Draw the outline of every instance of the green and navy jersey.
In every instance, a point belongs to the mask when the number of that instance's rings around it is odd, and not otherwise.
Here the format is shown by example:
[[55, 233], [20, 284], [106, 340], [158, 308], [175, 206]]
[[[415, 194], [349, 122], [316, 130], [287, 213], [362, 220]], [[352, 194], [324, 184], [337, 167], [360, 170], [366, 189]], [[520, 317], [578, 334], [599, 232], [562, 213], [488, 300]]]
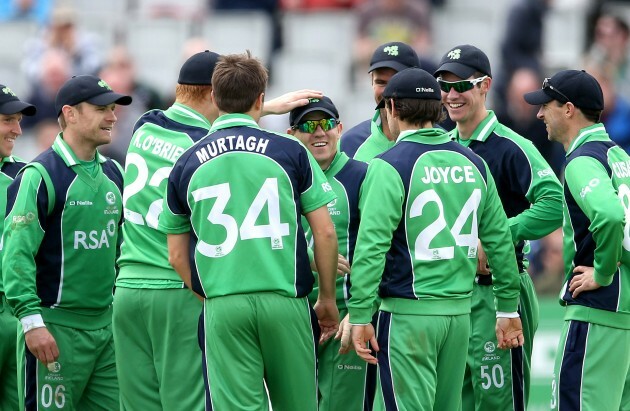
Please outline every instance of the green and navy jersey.
[[235, 294], [263, 292], [274, 292], [290, 297], [304, 297], [312, 291], [313, 281], [301, 216], [326, 205], [336, 198], [321, 169], [303, 145], [294, 137], [262, 130], [251, 117], [243, 114], [229, 114], [220, 117], [214, 122], [210, 134], [185, 152], [176, 163], [168, 179], [164, 210], [159, 222], [159, 229], [171, 234], [191, 233], [190, 247], [192, 286], [194, 291], [207, 298]]
[[125, 219], [122, 230], [123, 240], [119, 261], [120, 271], [116, 283], [118, 287], [140, 288], [184, 288], [183, 282], [168, 262], [167, 235], [157, 230], [159, 216], [162, 212], [164, 192], [169, 174], [176, 160], [190, 147], [208, 134], [211, 124], [204, 116], [187, 106], [176, 103], [165, 111], [153, 110], [144, 114], [136, 123], [126, 158], [125, 185], [123, 192], [124, 215]]
[[477, 127], [469, 139], [460, 139], [456, 128], [450, 132], [452, 138], [461, 144], [470, 148], [487, 163], [496, 184], [498, 193], [508, 219], [520, 272], [524, 271], [528, 265], [525, 255], [528, 251], [528, 240], [540, 239], [561, 226], [562, 222], [561, 206], [562, 202], [562, 188], [552, 169], [535, 147], [533, 143], [499, 123], [494, 112], [488, 110], [488, 115]]
[[376, 156], [384, 152], [394, 146], [395, 142], [388, 139], [386, 135], [383, 133], [380, 112], [380, 110], [376, 110], [373, 118], [370, 124], [370, 136], [357, 148], [353, 158], [359, 161], [369, 162]]
[[[15, 178], [18, 173], [26, 164], [15, 156], [9, 156], [1, 159], [0, 162], [0, 209], [4, 217], [6, 213], [7, 195], [8, 187]], [[3, 236], [0, 235], [0, 295], [4, 293], [1, 271], [2, 264]]]
[[479, 238], [490, 259], [506, 262], [493, 270], [494, 285], [498, 311], [513, 312], [517, 309], [519, 289], [519, 277], [507, 219], [501, 205], [492, 176], [483, 160], [471, 151], [454, 142], [441, 129], [423, 129], [401, 133], [395, 146], [370, 162], [360, 201], [361, 219], [352, 269], [351, 297], [348, 304], [352, 324], [364, 324], [370, 322], [372, 315], [372, 305], [377, 293], [382, 299], [380, 310], [403, 314], [456, 315], [470, 313], [471, 297], [477, 262], [477, 251]]
[[[562, 303], [568, 306], [565, 318], [601, 324], [612, 327], [630, 329], [630, 211], [630, 156], [610, 140], [603, 124], [599, 123], [583, 129], [567, 149], [564, 190], [564, 222], [563, 227], [564, 241], [565, 282], [561, 292]], [[575, 299], [568, 290], [569, 284], [574, 275], [573, 270], [577, 266], [594, 267], [594, 278], [602, 287], [596, 290], [583, 292]]]
[[339, 150], [347, 155], [353, 159], [358, 149], [371, 134], [371, 125], [372, 121], [369, 119], [358, 124], [347, 131], [345, 131], [339, 141]]
[[122, 221], [122, 196], [123, 176], [119, 165], [97, 153], [93, 164], [93, 173], [75, 155], [60, 133], [50, 148], [26, 166], [9, 187], [6, 219], [4, 225], [4, 242], [3, 273], [6, 297], [17, 319], [40, 313], [45, 321], [83, 329], [99, 329], [111, 323], [112, 294], [116, 272], [115, 262], [118, 250], [119, 228]]
[[[361, 188], [367, 169], [366, 163], [350, 159], [345, 153], [337, 152], [329, 167], [323, 172], [337, 198], [328, 203], [327, 207], [336, 231], [338, 243], [339, 254], [343, 255], [350, 264], [352, 263], [360, 219], [359, 212], [359, 200]], [[349, 297], [350, 276], [336, 276], [336, 301], [339, 309], [345, 308], [346, 301]], [[302, 218], [308, 244], [312, 245], [312, 234], [305, 218]], [[313, 304], [318, 298], [317, 281], [309, 297]]]

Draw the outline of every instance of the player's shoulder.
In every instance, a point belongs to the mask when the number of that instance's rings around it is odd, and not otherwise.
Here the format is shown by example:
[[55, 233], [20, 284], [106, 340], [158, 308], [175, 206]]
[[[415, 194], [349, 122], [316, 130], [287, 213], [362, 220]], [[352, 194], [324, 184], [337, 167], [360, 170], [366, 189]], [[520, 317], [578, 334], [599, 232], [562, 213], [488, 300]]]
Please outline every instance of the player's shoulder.
[[356, 125], [341, 135], [339, 146], [340, 150], [352, 158], [356, 153], [359, 148], [367, 139], [371, 133], [371, 120], [369, 119]]

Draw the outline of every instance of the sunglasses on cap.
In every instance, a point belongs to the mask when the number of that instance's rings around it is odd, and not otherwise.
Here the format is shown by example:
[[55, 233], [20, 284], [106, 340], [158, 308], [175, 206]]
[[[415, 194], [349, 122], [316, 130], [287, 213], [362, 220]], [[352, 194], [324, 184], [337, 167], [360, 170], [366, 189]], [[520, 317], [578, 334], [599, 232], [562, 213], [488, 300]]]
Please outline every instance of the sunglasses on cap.
[[319, 125], [324, 132], [331, 130], [339, 124], [339, 121], [333, 118], [328, 119], [314, 120], [307, 120], [303, 121], [292, 127], [293, 128], [305, 133], [314, 133]]
[[564, 94], [556, 88], [550, 84], [550, 78], [545, 78], [543, 81], [542, 85], [542, 89], [545, 90], [550, 90], [552, 91], [563, 98], [565, 103], [570, 101], [570, 99]]
[[449, 93], [451, 89], [455, 89], [455, 91], [459, 93], [463, 93], [474, 88], [474, 86], [486, 79], [489, 76], [485, 76], [473, 79], [457, 81], [453, 82], [442, 80], [440, 76], [437, 80], [440, 87], [445, 93]]

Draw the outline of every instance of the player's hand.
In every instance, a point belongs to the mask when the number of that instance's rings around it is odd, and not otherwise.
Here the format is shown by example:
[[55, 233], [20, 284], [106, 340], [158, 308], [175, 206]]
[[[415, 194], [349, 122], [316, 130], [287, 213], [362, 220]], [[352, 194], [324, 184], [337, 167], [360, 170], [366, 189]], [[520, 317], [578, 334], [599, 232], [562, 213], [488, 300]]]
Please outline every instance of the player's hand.
[[477, 272], [478, 274], [487, 275], [491, 274], [489, 268], [487, 256], [481, 244], [481, 242], [478, 243], [477, 254], [477, 259], [478, 257], [477, 266]]
[[575, 298], [583, 292], [585, 291], [596, 290], [602, 286], [596, 282], [594, 278], [594, 268], [586, 266], [578, 266], [574, 268], [573, 273], [579, 273], [572, 278], [569, 285], [569, 290], [572, 294], [572, 297]]
[[340, 345], [339, 354], [345, 354], [349, 352], [353, 347], [351, 340], [351, 336], [352, 326], [349, 321], [349, 314], [346, 314], [340, 324], [337, 332], [334, 338], [336, 340], [341, 340]]
[[350, 265], [346, 258], [340, 254], [338, 256], [338, 261], [337, 274], [342, 277], [346, 274], [350, 274]]
[[45, 326], [40, 328], [36, 328], [29, 331], [25, 334], [25, 342], [30, 352], [39, 360], [46, 365], [55, 361], [59, 356], [59, 351], [55, 339]]
[[290, 92], [269, 101], [265, 102], [263, 106], [263, 115], [276, 114], [284, 114], [289, 112], [294, 109], [308, 104], [310, 98], [319, 98], [323, 97], [323, 93], [321, 91], [306, 89]]
[[322, 343], [331, 337], [334, 336], [337, 331], [339, 324], [339, 314], [335, 300], [322, 300], [318, 299], [314, 306], [314, 310], [317, 316], [321, 332], [319, 342]]
[[375, 336], [375, 332], [371, 323], [366, 325], [352, 325], [352, 339], [355, 351], [356, 351], [358, 356], [370, 364], [377, 364], [377, 358], [371, 355], [371, 350], [366, 343], [369, 342], [372, 349], [377, 352], [380, 350]]
[[497, 318], [496, 327], [496, 333], [498, 345], [500, 349], [511, 349], [524, 345], [524, 339], [521, 320], [520, 318], [507, 318], [501, 317]]

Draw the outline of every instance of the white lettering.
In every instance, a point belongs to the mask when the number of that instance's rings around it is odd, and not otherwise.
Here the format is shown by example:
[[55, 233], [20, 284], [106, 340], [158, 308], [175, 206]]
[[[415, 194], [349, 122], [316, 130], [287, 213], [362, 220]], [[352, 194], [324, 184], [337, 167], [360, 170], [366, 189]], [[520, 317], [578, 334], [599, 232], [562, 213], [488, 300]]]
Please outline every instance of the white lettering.
[[444, 167], [430, 167], [424, 166], [424, 172], [425, 176], [421, 177], [421, 181], [426, 184], [445, 183], [452, 182], [456, 184], [464, 182], [469, 183], [474, 183], [476, 180], [471, 166], [467, 166], [461, 167], [462, 166]]

